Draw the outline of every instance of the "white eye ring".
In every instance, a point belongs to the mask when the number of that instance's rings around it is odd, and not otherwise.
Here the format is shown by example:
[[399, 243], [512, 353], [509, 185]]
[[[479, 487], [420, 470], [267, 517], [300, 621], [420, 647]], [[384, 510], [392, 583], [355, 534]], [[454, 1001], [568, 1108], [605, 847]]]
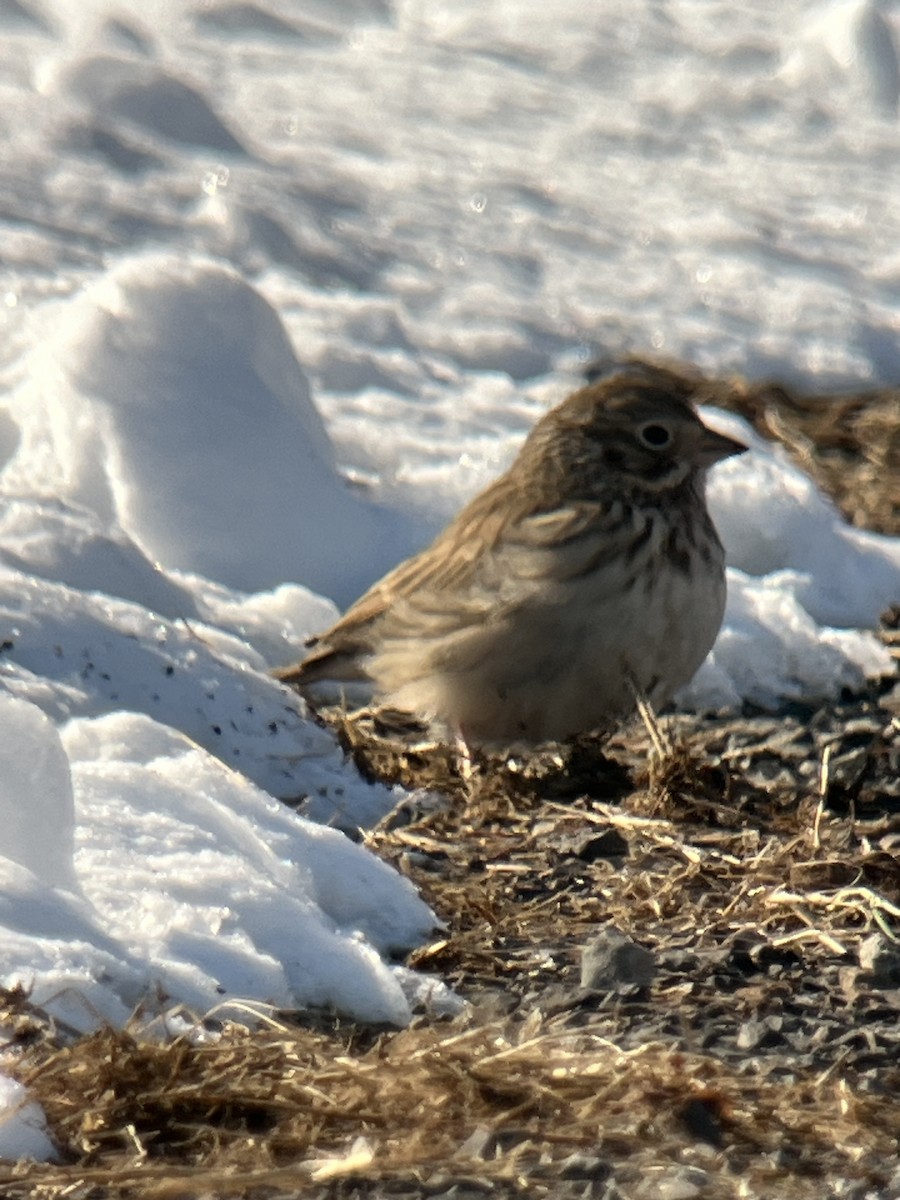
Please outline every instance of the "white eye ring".
[[657, 450], [663, 449], [670, 445], [672, 440], [672, 434], [669, 428], [658, 422], [650, 422], [638, 431], [638, 435], [643, 444], [652, 449]]

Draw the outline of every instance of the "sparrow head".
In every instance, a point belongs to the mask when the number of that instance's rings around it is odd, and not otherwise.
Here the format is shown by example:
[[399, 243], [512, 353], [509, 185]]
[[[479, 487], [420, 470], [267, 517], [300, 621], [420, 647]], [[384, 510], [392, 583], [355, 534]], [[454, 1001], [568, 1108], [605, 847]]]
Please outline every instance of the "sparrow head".
[[691, 406], [689, 387], [664, 387], [626, 373], [580, 389], [538, 423], [525, 447], [527, 457], [544, 454], [554, 465], [554, 475], [568, 474], [580, 487], [591, 481], [602, 491], [611, 488], [632, 491], [661, 492], [681, 486], [688, 479], [701, 477], [703, 472], [718, 461], [745, 451], [746, 445], [706, 427]]

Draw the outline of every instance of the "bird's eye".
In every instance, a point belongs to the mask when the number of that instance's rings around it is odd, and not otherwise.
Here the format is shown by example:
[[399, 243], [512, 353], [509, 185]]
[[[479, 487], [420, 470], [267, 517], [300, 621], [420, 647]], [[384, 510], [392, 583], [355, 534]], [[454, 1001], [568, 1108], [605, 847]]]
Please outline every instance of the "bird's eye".
[[651, 423], [642, 427], [639, 431], [639, 439], [647, 446], [654, 449], [662, 449], [669, 445], [672, 439], [671, 431], [666, 426], [656, 423]]

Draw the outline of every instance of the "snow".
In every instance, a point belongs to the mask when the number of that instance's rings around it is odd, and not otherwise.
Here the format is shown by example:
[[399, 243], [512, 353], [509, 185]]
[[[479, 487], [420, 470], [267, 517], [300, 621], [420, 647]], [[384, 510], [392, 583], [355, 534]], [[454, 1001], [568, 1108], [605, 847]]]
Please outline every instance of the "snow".
[[26, 1090], [22, 1085], [7, 1077], [0, 1075], [0, 1159], [31, 1159], [39, 1161], [53, 1160], [56, 1155], [55, 1148], [46, 1130], [46, 1124], [39, 1105], [28, 1101]]
[[[428, 937], [436, 921], [408, 883], [342, 834], [375, 823], [402, 795], [362, 781], [296, 696], [268, 677], [374, 579], [418, 546], [510, 460], [531, 422], [570, 390], [591, 358], [634, 350], [680, 356], [708, 369], [820, 389], [896, 384], [900, 361], [900, 198], [896, 185], [900, 18], [895, 5], [874, 0], [792, 0], [776, 9], [682, 0], [538, 5], [522, 0], [430, 6], [418, 0], [261, 0], [253, 5], [146, 0], [23, 0], [0, 10], [0, 158], [2, 165], [0, 308], [0, 983], [19, 983], [76, 1029], [140, 1012], [166, 1029], [179, 1014], [328, 1005], [362, 1018], [403, 1024], [422, 989], [435, 988], [391, 960]], [[708, 420], [754, 445], [713, 472], [709, 500], [728, 552], [729, 602], [720, 640], [680, 702], [700, 708], [826, 698], [890, 667], [871, 631], [881, 610], [900, 599], [900, 541], [850, 529], [798, 468], [732, 417], [709, 412]], [[0, 1154], [48, 1156], [40, 1121], [3, 1077]]]
[[80, 504], [132, 537], [154, 562], [197, 573], [237, 589], [261, 591], [277, 585], [288, 575], [316, 590], [348, 600], [368, 582], [361, 560], [367, 553], [389, 558], [408, 550], [394, 535], [406, 522], [354, 493], [339, 477], [325, 426], [310, 397], [308, 382], [273, 307], [234, 271], [214, 262], [152, 255], [131, 258], [63, 308], [57, 325], [49, 317], [32, 354], [22, 367], [25, 382], [10, 398], [8, 411], [20, 429], [20, 442], [4, 473], [6, 488]]
[[[3, 855], [38, 876], [50, 887], [75, 888], [75, 877], [73, 863], [75, 822], [73, 794], [67, 757], [50, 720], [34, 705], [21, 703], [5, 693], [0, 693], [0, 720], [4, 732], [0, 778], [0, 809], [3, 815]], [[35, 826], [53, 831], [52, 839], [34, 835]]]
[[0, 751], [0, 773], [10, 781], [3, 791], [3, 889], [0, 923], [8, 933], [1, 984], [28, 988], [32, 1001], [75, 1027], [91, 1028], [98, 1018], [122, 1022], [133, 1008], [185, 1007], [198, 1015], [246, 998], [282, 1008], [332, 1005], [361, 1019], [405, 1024], [411, 1012], [402, 977], [385, 960], [418, 944], [437, 924], [410, 884], [338, 831], [306, 821], [180, 733], [141, 714], [122, 710], [69, 721], [60, 733], [33, 703], [0, 694], [0, 719], [9, 735]]

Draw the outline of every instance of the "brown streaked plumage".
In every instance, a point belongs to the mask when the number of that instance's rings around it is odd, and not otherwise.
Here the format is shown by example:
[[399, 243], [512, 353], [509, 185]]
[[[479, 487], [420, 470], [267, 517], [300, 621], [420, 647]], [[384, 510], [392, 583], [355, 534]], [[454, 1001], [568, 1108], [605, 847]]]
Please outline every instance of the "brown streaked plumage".
[[357, 601], [329, 631], [317, 638], [307, 659], [276, 674], [284, 681], [304, 688], [322, 681], [372, 681], [376, 695], [397, 707], [443, 723], [470, 744], [497, 747], [562, 739], [587, 730], [608, 729], [634, 708], [636, 694], [660, 707], [692, 676], [711, 647], [721, 625], [725, 593], [723, 552], [704, 503], [706, 468], [746, 447], [704, 427], [690, 405], [694, 384], [671, 373], [633, 368], [577, 391], [535, 425], [510, 468], [463, 509], [429, 547], [392, 570]]

